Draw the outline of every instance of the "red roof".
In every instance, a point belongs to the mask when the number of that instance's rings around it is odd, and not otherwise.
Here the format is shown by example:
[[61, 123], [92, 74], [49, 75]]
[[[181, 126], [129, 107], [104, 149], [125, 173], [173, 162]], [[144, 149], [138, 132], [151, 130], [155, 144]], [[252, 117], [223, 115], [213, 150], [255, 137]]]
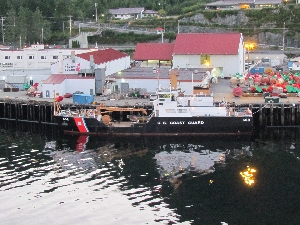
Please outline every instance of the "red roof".
[[76, 56], [84, 59], [88, 61], [90, 61], [90, 56], [92, 55], [94, 59], [94, 63], [99, 65], [100, 64], [110, 61], [126, 57], [127, 56], [128, 56], [127, 54], [116, 50], [111, 48], [107, 48], [109, 49], [97, 50], [99, 51], [94, 51], [78, 54]]
[[147, 60], [172, 60], [172, 53], [174, 46], [174, 44], [172, 43], [138, 43], [136, 46], [135, 52], [133, 58], [133, 59], [138, 61]]
[[174, 45], [173, 54], [176, 55], [180, 54], [184, 55], [191, 54], [197, 54], [197, 55], [201, 54], [224, 55], [234, 55], [238, 54], [238, 51], [241, 37], [241, 33], [181, 33], [177, 35], [176, 40]]
[[75, 75], [73, 74], [52, 74], [51, 76], [46, 79], [43, 83], [44, 84], [61, 84], [64, 80], [69, 79], [93, 79], [95, 78], [90, 76], [88, 77], [79, 77], [76, 73]]

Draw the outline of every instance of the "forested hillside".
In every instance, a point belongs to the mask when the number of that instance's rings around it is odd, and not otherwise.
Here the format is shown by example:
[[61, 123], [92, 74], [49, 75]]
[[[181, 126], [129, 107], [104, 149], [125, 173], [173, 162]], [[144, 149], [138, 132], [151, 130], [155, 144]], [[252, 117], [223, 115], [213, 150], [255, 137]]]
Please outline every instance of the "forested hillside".
[[[158, 11], [161, 18], [144, 19], [140, 20], [130, 21], [130, 28], [145, 28], [154, 29], [159, 26], [164, 27], [166, 32], [165, 36], [170, 42], [174, 39], [177, 32], [178, 24], [180, 24], [181, 32], [242, 32], [246, 40], [252, 40], [258, 43], [262, 43], [279, 46], [284, 42], [287, 45], [293, 47], [299, 47], [300, 43], [299, 39], [300, 35], [299, 25], [300, 19], [300, 5], [292, 3], [287, 4], [285, 3], [274, 9], [227, 10], [205, 10], [205, 4], [214, 0], [188, 0], [184, 1], [180, 0], [0, 0], [1, 26], [0, 31], [3, 43], [15, 46], [21, 46], [38, 42], [48, 44], [68, 44], [68, 37], [78, 34], [79, 28], [74, 26], [75, 21], [87, 22], [96, 20], [103, 25], [103, 23], [116, 24], [121, 27], [128, 27], [129, 21], [111, 20], [107, 9], [123, 7], [142, 7], [153, 10]], [[126, 35], [114, 35], [118, 43], [135, 43], [142, 40], [146, 42], [156, 37], [144, 35], [134, 36], [133, 32], [130, 36]], [[105, 39], [112, 42], [103, 32], [102, 38], [98, 37], [93, 38], [94, 42], [102, 43]], [[127, 37], [122, 40], [122, 36]]]
[[66, 40], [69, 36], [68, 28], [69, 28], [70, 21], [95, 21], [96, 14], [99, 21], [108, 17], [108, 9], [123, 7], [142, 7], [157, 11], [163, 15], [179, 15], [187, 11], [200, 8], [201, 3], [206, 1], [188, 0], [184, 1], [178, 0], [0, 0], [0, 7], [2, 26], [0, 30], [3, 42], [8, 43], [20, 43], [29, 44], [35, 42], [42, 42], [53, 43]]

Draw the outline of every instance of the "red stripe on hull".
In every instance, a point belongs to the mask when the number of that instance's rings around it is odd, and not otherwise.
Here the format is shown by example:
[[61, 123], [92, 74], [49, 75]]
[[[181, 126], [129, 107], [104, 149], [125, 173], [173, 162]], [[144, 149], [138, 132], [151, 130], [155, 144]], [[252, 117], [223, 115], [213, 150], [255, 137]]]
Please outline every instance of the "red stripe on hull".
[[80, 133], [81, 132], [89, 132], [89, 131], [86, 126], [84, 119], [85, 118], [75, 117], [74, 118], [75, 122], [77, 127]]

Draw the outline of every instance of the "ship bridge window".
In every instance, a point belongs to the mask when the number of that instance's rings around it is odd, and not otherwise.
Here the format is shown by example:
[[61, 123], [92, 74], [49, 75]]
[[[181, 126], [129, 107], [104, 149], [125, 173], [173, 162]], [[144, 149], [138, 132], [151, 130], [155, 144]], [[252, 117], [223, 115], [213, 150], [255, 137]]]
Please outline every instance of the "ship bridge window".
[[159, 94], [159, 98], [170, 98], [170, 94]]
[[166, 112], [169, 113], [176, 113], [176, 110], [174, 109], [166, 109]]

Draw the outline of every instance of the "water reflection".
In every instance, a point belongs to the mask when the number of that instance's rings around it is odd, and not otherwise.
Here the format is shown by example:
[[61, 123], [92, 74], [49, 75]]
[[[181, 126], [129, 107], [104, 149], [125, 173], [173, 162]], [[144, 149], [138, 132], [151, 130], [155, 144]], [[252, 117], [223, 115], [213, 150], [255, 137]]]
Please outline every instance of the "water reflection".
[[257, 171], [255, 169], [248, 166], [247, 165], [247, 169], [244, 171], [240, 172], [240, 174], [242, 177], [245, 183], [250, 186], [254, 184], [255, 182], [255, 176]]
[[[210, 138], [202, 139], [179, 138], [165, 137], [163, 139], [157, 138], [113, 138], [100, 141], [96, 137], [82, 136], [72, 136], [60, 143], [51, 141], [45, 143], [44, 152], [48, 153], [61, 169], [77, 172], [91, 172], [107, 165], [113, 166], [116, 171], [117, 176], [125, 175], [129, 183], [144, 180], [140, 177], [149, 177], [151, 173], [153, 185], [167, 181], [176, 189], [182, 184], [180, 179], [183, 175], [195, 177], [209, 174], [215, 172], [216, 168], [220, 170], [226, 166], [226, 159], [231, 159], [240, 160], [244, 158], [252, 157], [251, 145], [250, 138], [242, 139], [230, 138], [226, 136], [221, 136], [213, 139], [213, 144]], [[139, 168], [135, 173], [127, 172], [133, 169]], [[211, 185], [214, 180], [209, 180]], [[145, 170], [143, 174], [138, 173]]]
[[[39, 222], [54, 222], [46, 212], [50, 210], [61, 220], [58, 224], [83, 224], [78, 218], [85, 218], [90, 221], [109, 224], [219, 224], [224, 221], [229, 224], [262, 224], [260, 218], [265, 217], [263, 221], [272, 224], [273, 220], [284, 225], [280, 215], [289, 213], [288, 225], [297, 220], [298, 207], [293, 206], [292, 213], [285, 210], [299, 200], [300, 185], [296, 178], [299, 174], [299, 141], [296, 135], [286, 135], [285, 138], [271, 139], [267, 136], [258, 138], [238, 137], [194, 137], [116, 138], [76, 136], [47, 137], [25, 133], [7, 133], [0, 136], [0, 192], [5, 193], [3, 200], [6, 204], [0, 207], [1, 211], [6, 212], [2, 220], [8, 224], [18, 224], [14, 215], [18, 214], [24, 223], [32, 222], [30, 216], [38, 210], [45, 212], [36, 216]], [[253, 173], [248, 182], [254, 181], [250, 189], [239, 172]], [[283, 205], [279, 213], [275, 202]]]

